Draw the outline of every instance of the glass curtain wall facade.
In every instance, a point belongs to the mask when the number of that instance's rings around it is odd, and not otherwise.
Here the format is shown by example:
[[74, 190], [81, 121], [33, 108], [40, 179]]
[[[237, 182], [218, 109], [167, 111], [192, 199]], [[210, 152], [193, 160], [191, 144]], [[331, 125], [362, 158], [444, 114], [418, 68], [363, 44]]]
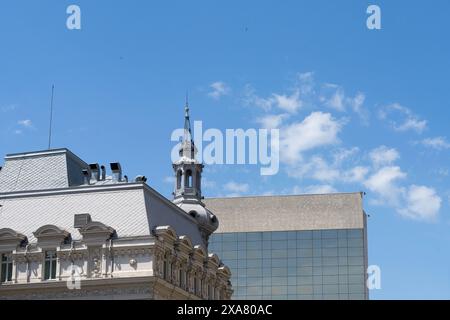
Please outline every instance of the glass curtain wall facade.
[[368, 299], [368, 294], [366, 288], [366, 271], [367, 265], [364, 229], [341, 229], [337, 230], [287, 231], [221, 233], [213, 234], [210, 239], [209, 251], [217, 253], [226, 265], [230, 267], [232, 274], [231, 279], [234, 291], [232, 299], [363, 299]]

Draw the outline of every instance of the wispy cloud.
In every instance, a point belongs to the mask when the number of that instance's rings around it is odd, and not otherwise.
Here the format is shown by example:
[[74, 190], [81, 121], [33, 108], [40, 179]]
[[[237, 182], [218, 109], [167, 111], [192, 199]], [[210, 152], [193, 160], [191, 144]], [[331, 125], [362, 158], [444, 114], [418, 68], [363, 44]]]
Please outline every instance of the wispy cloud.
[[350, 110], [357, 114], [361, 121], [364, 125], [368, 125], [369, 121], [369, 113], [368, 109], [364, 106], [366, 98], [365, 94], [361, 92], [357, 92], [355, 96], [349, 96], [345, 94], [344, 88], [340, 86], [335, 84], [326, 83], [322, 86], [320, 95], [318, 97], [319, 102], [325, 106], [339, 112], [345, 112]]
[[329, 88], [336, 88], [332, 94], [331, 97], [327, 98], [323, 96], [322, 95], [321, 99], [326, 106], [331, 108], [337, 111], [343, 112], [346, 110], [345, 101], [345, 95], [343, 89], [335, 85], [327, 84], [326, 87]]
[[231, 91], [230, 87], [224, 82], [220, 81], [219, 81], [212, 83], [210, 86], [211, 90], [208, 94], [208, 96], [214, 99], [218, 100], [223, 96], [228, 95]]
[[246, 85], [244, 92], [244, 104], [261, 108], [265, 111], [269, 111], [275, 108], [291, 114], [297, 113], [304, 105], [304, 99], [305, 99], [314, 93], [314, 81], [312, 72], [298, 74], [293, 87], [282, 93], [278, 93], [274, 92], [267, 97], [262, 97], [256, 94], [255, 89], [249, 84]]
[[274, 104], [280, 109], [290, 113], [295, 113], [302, 106], [302, 102], [300, 99], [300, 92], [299, 90], [295, 90], [291, 95], [279, 94], [273, 94], [273, 96]]
[[245, 183], [239, 183], [232, 181], [230, 181], [224, 185], [224, 190], [231, 192], [235, 194], [245, 193], [248, 192], [249, 188], [250, 188], [249, 184]]
[[247, 105], [252, 105], [260, 108], [266, 111], [268, 111], [276, 107], [281, 110], [290, 113], [296, 113], [302, 106], [302, 102], [300, 99], [300, 91], [297, 89], [293, 92], [289, 94], [280, 94], [274, 93], [266, 98], [261, 97], [255, 94], [255, 90], [249, 85], [246, 86], [244, 102]]
[[17, 123], [18, 125], [23, 127], [28, 128], [32, 127], [32, 125], [33, 125], [31, 120], [27, 119], [23, 120], [19, 120]]
[[387, 165], [391, 164], [400, 158], [400, 154], [397, 150], [393, 148], [389, 148], [383, 145], [383, 146], [378, 147], [370, 152], [369, 156], [371, 160], [375, 167], [378, 167], [383, 165]]
[[427, 138], [422, 140], [417, 143], [419, 143], [426, 147], [432, 148], [438, 150], [450, 149], [450, 143], [443, 137], [436, 137], [434, 138]]
[[427, 128], [427, 121], [421, 119], [416, 115], [408, 108], [396, 103], [385, 106], [379, 112], [379, 118], [382, 120], [387, 120], [391, 126], [394, 130], [399, 132], [414, 131], [420, 134]]
[[282, 124], [284, 120], [288, 118], [288, 114], [278, 114], [276, 115], [266, 115], [262, 117], [257, 119], [256, 122], [260, 124], [263, 128], [270, 129], [279, 128]]

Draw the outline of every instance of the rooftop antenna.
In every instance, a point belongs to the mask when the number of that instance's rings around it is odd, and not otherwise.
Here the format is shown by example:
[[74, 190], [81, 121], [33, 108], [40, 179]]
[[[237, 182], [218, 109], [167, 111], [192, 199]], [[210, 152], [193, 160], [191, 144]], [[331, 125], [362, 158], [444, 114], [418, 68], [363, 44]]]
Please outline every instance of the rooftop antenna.
[[49, 130], [48, 148], [49, 151], [51, 148], [52, 129], [53, 115], [53, 110], [54, 92], [54, 85], [52, 85], [51, 101], [50, 112]]

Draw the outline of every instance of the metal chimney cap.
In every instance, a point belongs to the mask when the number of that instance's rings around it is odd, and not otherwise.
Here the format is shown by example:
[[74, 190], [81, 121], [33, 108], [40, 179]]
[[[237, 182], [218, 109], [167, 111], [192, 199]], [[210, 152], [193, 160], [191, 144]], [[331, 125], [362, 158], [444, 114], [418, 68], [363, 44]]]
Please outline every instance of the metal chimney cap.
[[113, 162], [115, 163], [110, 163], [110, 167], [113, 173], [114, 172], [121, 172], [122, 170], [121, 166], [119, 162]]
[[99, 171], [99, 167], [100, 168], [98, 163], [92, 163], [94, 164], [89, 164], [89, 168], [93, 171]]
[[135, 182], [145, 182], [147, 181], [147, 177], [146, 177], [142, 175], [138, 175], [137, 177], [136, 175]]

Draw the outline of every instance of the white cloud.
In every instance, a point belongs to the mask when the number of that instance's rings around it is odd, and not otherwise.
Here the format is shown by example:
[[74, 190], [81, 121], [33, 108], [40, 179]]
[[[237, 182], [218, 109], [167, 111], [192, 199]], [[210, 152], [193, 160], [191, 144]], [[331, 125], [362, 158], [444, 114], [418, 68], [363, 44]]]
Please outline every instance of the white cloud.
[[18, 129], [14, 131], [14, 135], [15, 134], [19, 135], [23, 133], [23, 131], [22, 130], [18, 130]]
[[393, 148], [389, 148], [383, 145], [375, 149], [370, 152], [369, 156], [373, 163], [375, 167], [377, 167], [383, 165], [387, 165], [391, 164], [400, 158], [400, 156], [397, 150]]
[[26, 128], [32, 127], [32, 121], [28, 119], [24, 120], [22, 120], [18, 121], [18, 125], [19, 125], [23, 127], [28, 127]]
[[364, 103], [366, 98], [364, 94], [360, 92], [359, 91], [354, 98], [348, 98], [347, 100], [352, 109], [360, 118], [363, 124], [367, 125], [369, 121], [369, 111], [364, 107]]
[[221, 81], [218, 81], [211, 84], [210, 87], [213, 90], [207, 94], [212, 98], [217, 100], [221, 98], [221, 97], [229, 94], [231, 90], [225, 83]]
[[312, 170], [311, 169], [312, 173], [311, 177], [319, 181], [325, 181], [329, 182], [337, 180], [340, 176], [340, 171], [335, 168], [329, 166], [326, 161], [319, 157], [314, 157], [310, 163], [313, 169]]
[[419, 120], [415, 118], [408, 118], [401, 124], [400, 125], [394, 124], [394, 129], [397, 131], [407, 131], [411, 130], [415, 131], [419, 133], [423, 132], [427, 126], [427, 121], [425, 120]]
[[361, 166], [357, 166], [344, 172], [343, 177], [342, 176], [343, 181], [352, 183], [354, 182], [358, 182], [360, 183], [364, 181], [366, 177], [369, 172], [369, 168], [367, 167]]
[[278, 128], [282, 125], [283, 121], [289, 116], [286, 114], [279, 114], [277, 115], [267, 115], [257, 119], [256, 121], [261, 124], [262, 127], [267, 129], [271, 129]]
[[315, 87], [314, 78], [314, 73], [312, 72], [306, 72], [304, 73], [298, 73], [297, 76], [296, 86], [300, 92], [301, 95], [306, 96], [314, 93], [314, 85]]
[[447, 140], [443, 137], [437, 137], [433, 138], [427, 138], [420, 141], [421, 144], [427, 147], [433, 148], [437, 150], [441, 150], [448, 149], [450, 148], [450, 143], [446, 141]]
[[323, 194], [336, 193], [338, 192], [333, 186], [329, 185], [311, 185], [306, 188], [304, 193], [309, 194]]
[[243, 101], [245, 105], [254, 106], [255, 106], [264, 110], [267, 111], [271, 110], [272, 107], [274, 102], [273, 98], [262, 98], [255, 94], [255, 89], [249, 84], [245, 86], [244, 93], [244, 101]]
[[322, 87], [322, 92], [318, 99], [322, 104], [330, 108], [340, 112], [344, 112], [349, 109], [358, 115], [364, 125], [367, 125], [369, 121], [369, 114], [368, 110], [364, 107], [364, 103], [366, 98], [365, 93], [359, 92], [353, 97], [346, 95], [344, 89], [340, 86], [335, 84], [325, 83]]
[[424, 186], [411, 185], [408, 189], [406, 200], [407, 204], [405, 208], [397, 210], [400, 214], [406, 217], [418, 220], [432, 221], [436, 219], [440, 209], [442, 200], [436, 193], [435, 189]]
[[338, 134], [341, 130], [343, 126], [343, 123], [333, 118], [331, 114], [320, 112], [313, 112], [301, 122], [292, 124], [284, 128], [280, 132], [280, 153], [282, 160], [292, 163], [298, 162], [302, 157], [301, 153], [305, 151], [323, 146], [336, 144], [339, 143]]
[[300, 99], [300, 92], [301, 91], [297, 90], [295, 92], [290, 95], [285, 95], [273, 94], [274, 104], [279, 108], [290, 113], [295, 113], [302, 105], [302, 103]]
[[329, 99], [325, 100], [325, 105], [331, 108], [341, 112], [345, 111], [345, 95], [342, 89], [340, 88], [339, 87]]
[[256, 95], [251, 87], [247, 86], [244, 103], [248, 105], [254, 105], [266, 111], [270, 111], [272, 108], [276, 107], [284, 111], [291, 113], [295, 113], [302, 106], [302, 102], [300, 99], [300, 90], [295, 90], [291, 95], [283, 94], [279, 94], [273, 93], [269, 98], [263, 98]]
[[[382, 120], [389, 120], [391, 127], [396, 131], [403, 132], [412, 130], [420, 134], [427, 128], [427, 120], [422, 120], [416, 115], [408, 108], [396, 103], [390, 105], [386, 106], [379, 111], [379, 118]], [[394, 119], [390, 119], [391, 115]]]
[[381, 197], [378, 202], [386, 202], [391, 205], [398, 206], [403, 190], [397, 183], [398, 180], [406, 179], [407, 174], [401, 171], [400, 167], [396, 166], [388, 166], [380, 169], [377, 172], [370, 176], [368, 180], [364, 182], [364, 185], [370, 190], [376, 193]]
[[352, 147], [352, 148], [345, 149], [347, 148], [341, 148], [337, 150], [333, 153], [334, 163], [336, 165], [338, 165], [342, 163], [346, 160], [353, 157], [359, 152], [359, 148], [357, 147]]
[[236, 194], [248, 192], [249, 188], [249, 184], [243, 183], [237, 183], [233, 181], [230, 181], [224, 185], [224, 188], [225, 190], [233, 193], [233, 195], [237, 195]]

